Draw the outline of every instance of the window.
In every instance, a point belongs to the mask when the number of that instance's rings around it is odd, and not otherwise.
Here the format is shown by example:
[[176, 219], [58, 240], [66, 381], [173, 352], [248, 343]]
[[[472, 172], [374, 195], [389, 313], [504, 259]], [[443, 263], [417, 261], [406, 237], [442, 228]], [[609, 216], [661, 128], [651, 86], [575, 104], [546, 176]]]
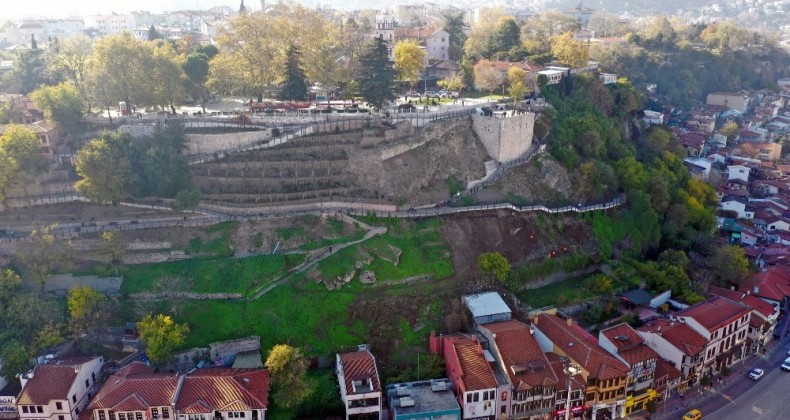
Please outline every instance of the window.
[[86, 379], [85, 382], [86, 389], [89, 388], [90, 384], [89, 386], [89, 381], [90, 380]]
[[467, 403], [471, 403], [472, 401], [472, 395], [471, 393], [467, 393], [466, 397], [466, 401]]
[[25, 413], [29, 413], [29, 411], [28, 406], [22, 406], [22, 412]]
[[477, 392], [476, 391], [473, 395], [473, 402], [479, 402], [480, 394]]
[[65, 420], [65, 417], [62, 415], [58, 415], [58, 420]]
[[[157, 408], [151, 408], [151, 413], [153, 418], [158, 418], [159, 413]], [[102, 420], [104, 419], [99, 419]]]
[[143, 413], [141, 412], [136, 412], [135, 415], [135, 420], [143, 420]]
[[43, 413], [43, 407], [41, 406], [36, 406], [37, 412], [38, 413]]
[[72, 397], [72, 400], [75, 404], [77, 400], [76, 395], [75, 393]]
[[58, 410], [62, 410], [63, 406], [62, 408], [62, 403], [60, 402], [56, 402], [56, 409]]
[[126, 418], [125, 413], [118, 413], [118, 419], [121, 420], [126, 420]]
[[109, 415], [109, 420], [116, 420], [115, 412], [111, 411], [108, 411]]
[[104, 420], [106, 419], [106, 415], [104, 410], [98, 410], [98, 414], [99, 420]]
[[165, 407], [163, 407], [162, 410], [162, 418], [167, 419], [170, 417], [169, 414], [169, 408]]

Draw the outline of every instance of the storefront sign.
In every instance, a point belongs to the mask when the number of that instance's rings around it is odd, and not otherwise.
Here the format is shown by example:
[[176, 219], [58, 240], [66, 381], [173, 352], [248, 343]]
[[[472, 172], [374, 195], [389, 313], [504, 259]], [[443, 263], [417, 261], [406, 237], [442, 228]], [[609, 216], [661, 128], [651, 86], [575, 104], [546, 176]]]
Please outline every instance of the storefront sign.
[[[578, 413], [584, 411], [586, 407], [583, 405], [579, 405], [581, 406], [575, 406], [571, 408], [571, 413], [573, 414]], [[557, 416], [564, 415], [566, 412], [565, 408], [561, 410], [557, 410], [553, 413], [555, 417]]]

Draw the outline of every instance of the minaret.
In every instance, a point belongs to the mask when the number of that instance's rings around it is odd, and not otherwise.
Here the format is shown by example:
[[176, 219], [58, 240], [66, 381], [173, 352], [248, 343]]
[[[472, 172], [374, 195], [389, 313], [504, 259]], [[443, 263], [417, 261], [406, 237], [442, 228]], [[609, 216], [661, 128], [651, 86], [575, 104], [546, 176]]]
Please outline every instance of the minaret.
[[264, 0], [260, 0], [261, 6], [261, 11], [264, 12], [265, 12], [266, 8], [266, 1]]
[[239, 14], [243, 14], [246, 13], [246, 8], [244, 4], [244, 0], [241, 0], [241, 2], [239, 10]]

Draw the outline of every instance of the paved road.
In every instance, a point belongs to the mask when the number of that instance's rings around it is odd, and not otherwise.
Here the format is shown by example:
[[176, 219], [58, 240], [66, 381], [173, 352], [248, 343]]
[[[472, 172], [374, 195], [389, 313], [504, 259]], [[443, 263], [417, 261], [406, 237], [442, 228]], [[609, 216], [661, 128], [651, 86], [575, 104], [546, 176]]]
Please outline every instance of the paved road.
[[786, 419], [790, 418], [790, 372], [783, 371], [775, 364], [773, 370], [767, 372], [765, 376], [740, 395], [731, 395], [736, 398], [717, 411], [704, 416], [719, 420], [739, 420], [746, 419], [763, 420]]

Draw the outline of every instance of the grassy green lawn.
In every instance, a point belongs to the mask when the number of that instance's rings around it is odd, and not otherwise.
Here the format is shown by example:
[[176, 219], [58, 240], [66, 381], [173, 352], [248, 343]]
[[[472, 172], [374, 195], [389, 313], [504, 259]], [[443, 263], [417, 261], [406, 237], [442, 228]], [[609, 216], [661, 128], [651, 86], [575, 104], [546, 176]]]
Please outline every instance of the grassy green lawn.
[[535, 289], [524, 290], [516, 294], [522, 302], [536, 309], [561, 304], [571, 304], [587, 300], [595, 296], [610, 295], [615, 291], [624, 290], [631, 288], [628, 282], [617, 280], [613, 280], [613, 291], [597, 294], [589, 289], [589, 283], [592, 277], [580, 277], [566, 280]]
[[121, 287], [122, 293], [132, 293], [150, 291], [154, 290], [156, 281], [165, 276], [171, 276], [182, 277], [191, 281], [191, 291], [202, 293], [231, 292], [243, 293], [263, 283], [287, 269], [286, 261], [297, 256], [264, 255], [241, 258], [213, 258], [197, 259], [151, 264], [128, 266], [123, 274], [124, 280]]

